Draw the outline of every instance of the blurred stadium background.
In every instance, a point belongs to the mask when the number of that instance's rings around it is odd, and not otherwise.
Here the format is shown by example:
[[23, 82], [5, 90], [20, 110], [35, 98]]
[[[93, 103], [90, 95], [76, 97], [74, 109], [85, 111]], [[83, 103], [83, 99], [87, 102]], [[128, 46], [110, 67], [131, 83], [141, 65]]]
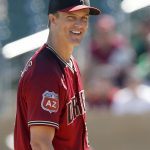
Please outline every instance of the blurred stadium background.
[[[88, 113], [87, 121], [89, 132], [89, 139], [94, 150], [150, 150], [150, 145], [149, 141], [150, 137], [150, 55], [150, 0], [91, 0], [91, 5], [94, 5], [98, 7], [102, 10], [102, 14], [99, 18], [93, 17], [90, 18], [89, 31], [81, 45], [74, 53], [74, 55], [78, 60], [80, 66], [85, 87]], [[39, 46], [42, 45], [47, 37], [47, 12], [48, 0], [18, 0], [12, 1], [4, 0], [0, 0], [0, 84], [0, 150], [11, 150], [12, 140], [11, 136], [13, 132], [15, 118], [16, 104], [16, 96], [18, 81], [22, 70], [25, 64]]]

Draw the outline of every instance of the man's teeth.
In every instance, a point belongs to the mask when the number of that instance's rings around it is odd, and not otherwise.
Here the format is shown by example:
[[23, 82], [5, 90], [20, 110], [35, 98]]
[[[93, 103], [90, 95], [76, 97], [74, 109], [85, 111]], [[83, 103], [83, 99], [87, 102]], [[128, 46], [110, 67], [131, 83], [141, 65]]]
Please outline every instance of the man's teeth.
[[80, 34], [82, 32], [76, 31], [70, 31], [75, 34]]

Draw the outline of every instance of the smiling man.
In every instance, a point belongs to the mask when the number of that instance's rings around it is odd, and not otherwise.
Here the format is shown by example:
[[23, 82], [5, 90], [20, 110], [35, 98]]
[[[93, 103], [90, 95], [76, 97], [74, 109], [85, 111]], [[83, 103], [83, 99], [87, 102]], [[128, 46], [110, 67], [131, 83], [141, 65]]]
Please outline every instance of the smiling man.
[[90, 150], [87, 134], [86, 119], [85, 98], [78, 65], [72, 54], [74, 47], [79, 45], [88, 28], [88, 23], [89, 15], [97, 15], [100, 13], [99, 9], [90, 6], [89, 2], [85, 0], [50, 0], [48, 12], [49, 24], [49, 28], [50, 30], [47, 42], [44, 46], [39, 49], [28, 62], [21, 76], [18, 89], [17, 104], [16, 121], [14, 135], [14, 144], [15, 150], [86, 150]]

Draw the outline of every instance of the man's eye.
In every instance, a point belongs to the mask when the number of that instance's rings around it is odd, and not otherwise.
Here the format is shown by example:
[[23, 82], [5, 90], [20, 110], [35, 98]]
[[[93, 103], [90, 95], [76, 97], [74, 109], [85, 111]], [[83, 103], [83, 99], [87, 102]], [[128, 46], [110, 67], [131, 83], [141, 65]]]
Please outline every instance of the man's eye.
[[88, 18], [86, 17], [84, 17], [83, 16], [82, 21], [87, 22], [88, 20]]
[[76, 20], [75, 19], [75, 17], [71, 16], [69, 16], [66, 18], [70, 21]]

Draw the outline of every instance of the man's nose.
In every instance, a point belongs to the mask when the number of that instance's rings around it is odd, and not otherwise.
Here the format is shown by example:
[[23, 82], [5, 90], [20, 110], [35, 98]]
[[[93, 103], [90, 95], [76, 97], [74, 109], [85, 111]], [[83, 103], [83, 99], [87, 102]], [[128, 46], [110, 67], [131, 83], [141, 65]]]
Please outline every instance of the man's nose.
[[84, 25], [84, 23], [81, 19], [77, 19], [75, 23], [75, 25], [79, 27]]

